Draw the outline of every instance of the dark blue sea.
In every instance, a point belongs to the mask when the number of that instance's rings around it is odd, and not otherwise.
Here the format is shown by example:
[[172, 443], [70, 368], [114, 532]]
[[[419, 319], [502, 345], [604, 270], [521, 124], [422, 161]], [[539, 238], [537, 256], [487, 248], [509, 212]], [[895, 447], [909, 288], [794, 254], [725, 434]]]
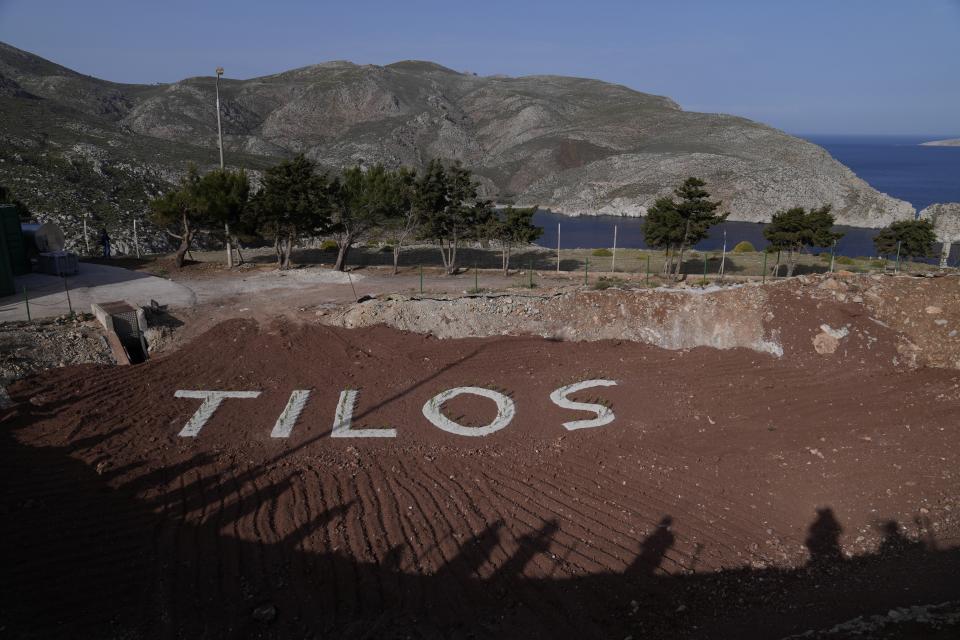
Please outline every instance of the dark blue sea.
[[[919, 211], [934, 202], [960, 202], [960, 147], [921, 147], [918, 143], [938, 137], [921, 138], [909, 136], [801, 136], [825, 148], [834, 158], [847, 166], [876, 189], [911, 203]], [[569, 217], [542, 210], [535, 215], [535, 223], [545, 229], [537, 244], [548, 247], [557, 247], [557, 222], [561, 223], [561, 247], [567, 248], [612, 246], [614, 225], [618, 227], [617, 247], [646, 248], [641, 231], [642, 219], [613, 216], [595, 216]], [[758, 249], [766, 245], [762, 233], [763, 225], [758, 223], [728, 222], [714, 228], [709, 238], [697, 245], [700, 250], [716, 250], [721, 248], [726, 230], [728, 248], [742, 240], [750, 241]], [[876, 253], [872, 241], [877, 230], [851, 227], [839, 227], [845, 234], [838, 244], [837, 253], [850, 256], [871, 256]], [[960, 248], [954, 247], [954, 254], [960, 253]], [[958, 137], [945, 134], [942, 138]]]

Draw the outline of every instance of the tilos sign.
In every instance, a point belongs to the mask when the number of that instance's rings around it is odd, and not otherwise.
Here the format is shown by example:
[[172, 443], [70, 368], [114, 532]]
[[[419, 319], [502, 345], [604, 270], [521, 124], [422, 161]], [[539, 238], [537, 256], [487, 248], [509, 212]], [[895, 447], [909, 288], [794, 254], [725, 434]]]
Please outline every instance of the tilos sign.
[[[517, 414], [514, 401], [502, 392], [481, 387], [455, 387], [437, 394], [424, 404], [422, 412], [427, 421], [439, 429], [455, 435], [474, 437], [486, 436], [506, 428]], [[616, 381], [597, 379], [583, 381], [558, 388], [550, 394], [551, 402], [562, 408], [577, 411], [588, 411], [595, 414], [594, 418], [565, 422], [562, 426], [568, 430], [598, 427], [614, 422], [615, 415], [609, 407], [599, 404], [574, 401], [568, 396], [589, 388], [615, 386]], [[196, 437], [223, 402], [228, 399], [254, 399], [260, 397], [261, 391], [177, 390], [174, 395], [178, 398], [201, 399], [202, 403], [178, 434], [182, 437]], [[459, 424], [442, 413], [441, 408], [445, 402], [461, 395], [471, 395], [491, 399], [497, 406], [497, 415], [489, 424], [479, 427], [470, 427]], [[349, 389], [341, 391], [330, 436], [334, 438], [393, 438], [397, 436], [396, 428], [353, 428], [352, 419], [359, 391]], [[299, 389], [293, 391], [284, 409], [276, 421], [271, 432], [272, 438], [288, 438], [292, 433], [299, 417], [310, 397], [312, 391]]]

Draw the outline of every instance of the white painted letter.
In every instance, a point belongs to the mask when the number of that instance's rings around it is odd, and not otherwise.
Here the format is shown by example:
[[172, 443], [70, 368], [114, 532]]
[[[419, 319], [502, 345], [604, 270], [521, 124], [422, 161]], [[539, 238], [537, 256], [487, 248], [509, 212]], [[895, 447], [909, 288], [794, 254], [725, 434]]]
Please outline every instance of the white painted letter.
[[196, 437], [202, 428], [220, 405], [225, 398], [256, 398], [260, 395], [261, 391], [219, 391], [197, 390], [179, 390], [174, 393], [176, 398], [194, 398], [203, 400], [200, 406], [183, 428], [179, 433], [179, 437]]
[[285, 408], [277, 420], [271, 434], [271, 438], [285, 438], [289, 437], [298, 418], [310, 396], [310, 390], [294, 390], [291, 395]]
[[577, 402], [568, 399], [567, 396], [587, 388], [602, 386], [616, 386], [617, 382], [609, 380], [588, 380], [559, 388], [550, 394], [551, 401], [562, 408], [575, 410], [596, 412], [597, 417], [593, 419], [572, 421], [562, 424], [568, 430], [573, 430], [603, 426], [615, 420], [614, 412], [608, 407], [598, 404]]
[[[457, 387], [440, 393], [435, 396], [424, 405], [422, 411], [424, 416], [434, 425], [442, 430], [458, 435], [476, 437], [489, 435], [506, 427], [512, 420], [515, 415], [515, 405], [511, 398], [502, 393], [479, 387]], [[482, 427], [465, 427], [447, 418], [441, 411], [442, 406], [446, 401], [463, 394], [473, 394], [491, 399], [497, 404], [497, 416], [490, 424]]]
[[331, 434], [332, 438], [391, 438], [396, 437], [396, 430], [391, 428], [377, 429], [352, 429], [351, 425], [353, 412], [358, 394], [357, 390], [345, 390], [341, 392]]

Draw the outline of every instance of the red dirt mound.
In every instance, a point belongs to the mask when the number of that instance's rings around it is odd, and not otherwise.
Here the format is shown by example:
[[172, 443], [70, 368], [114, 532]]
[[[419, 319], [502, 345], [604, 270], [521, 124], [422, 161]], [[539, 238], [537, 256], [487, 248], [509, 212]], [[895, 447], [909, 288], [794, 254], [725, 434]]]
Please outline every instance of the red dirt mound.
[[[958, 500], [960, 373], [944, 370], [897, 371], [829, 358], [776, 358], [743, 349], [671, 351], [629, 342], [566, 343], [527, 337], [443, 340], [382, 328], [355, 330], [230, 321], [216, 327], [175, 354], [135, 367], [71, 367], [19, 382], [9, 390], [16, 404], [2, 419], [3, 572], [0, 623], [10, 637], [605, 637], [779, 637], [898, 607], [950, 600], [960, 592]], [[508, 394], [517, 412], [506, 427], [483, 438], [440, 431], [423, 416], [424, 404], [441, 391], [468, 385]], [[616, 417], [606, 426], [568, 431], [562, 424], [595, 416], [558, 407], [549, 396], [561, 386], [600, 378], [618, 383], [574, 393], [570, 399], [608, 405]], [[178, 390], [261, 391], [258, 398], [226, 399], [195, 437], [178, 436], [202, 401], [174, 396]], [[358, 389], [351, 428], [396, 429], [396, 438], [331, 438], [340, 393]], [[474, 430], [494, 419], [497, 407], [488, 399], [462, 396], [443, 405], [446, 416]], [[288, 438], [270, 436], [294, 389], [312, 391]]]

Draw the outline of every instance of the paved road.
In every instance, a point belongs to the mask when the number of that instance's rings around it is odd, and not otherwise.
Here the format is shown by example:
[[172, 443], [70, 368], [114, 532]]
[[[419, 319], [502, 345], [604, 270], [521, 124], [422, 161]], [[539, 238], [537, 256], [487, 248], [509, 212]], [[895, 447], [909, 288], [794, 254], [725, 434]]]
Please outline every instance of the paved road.
[[[128, 269], [93, 263], [80, 262], [80, 273], [65, 279], [74, 311], [89, 311], [91, 303], [125, 300], [138, 305], [148, 305], [152, 299], [164, 305], [182, 312], [191, 309], [200, 314], [220, 318], [231, 313], [244, 316], [273, 315], [300, 308], [348, 302], [364, 295], [403, 292], [413, 294], [421, 288], [418, 270], [405, 268], [397, 275], [390, 275], [388, 269], [362, 269], [350, 275], [315, 266], [286, 271], [258, 270], [188, 276], [175, 281]], [[69, 307], [63, 278], [33, 273], [16, 279], [17, 295], [0, 298], [0, 321], [27, 320], [27, 312], [22, 289], [27, 288], [32, 319], [68, 314]], [[461, 293], [478, 285], [485, 289], [501, 289], [526, 283], [526, 275], [515, 273], [506, 277], [494, 270], [483, 271], [476, 281], [472, 269], [454, 276], [443, 275], [435, 268], [425, 275], [423, 285], [427, 293]], [[555, 279], [551, 271], [536, 275], [539, 285], [569, 284], [580, 277]]]
[[27, 309], [22, 291], [26, 286], [31, 318], [51, 317], [68, 313], [71, 304], [74, 311], [89, 311], [91, 303], [125, 300], [138, 305], [148, 305], [151, 299], [177, 307], [190, 306], [196, 303], [196, 296], [191, 288], [169, 280], [122, 268], [81, 262], [79, 273], [66, 278], [66, 284], [69, 291], [69, 305], [63, 278], [42, 274], [32, 273], [15, 279], [18, 295], [0, 298], [0, 321], [27, 320]]

